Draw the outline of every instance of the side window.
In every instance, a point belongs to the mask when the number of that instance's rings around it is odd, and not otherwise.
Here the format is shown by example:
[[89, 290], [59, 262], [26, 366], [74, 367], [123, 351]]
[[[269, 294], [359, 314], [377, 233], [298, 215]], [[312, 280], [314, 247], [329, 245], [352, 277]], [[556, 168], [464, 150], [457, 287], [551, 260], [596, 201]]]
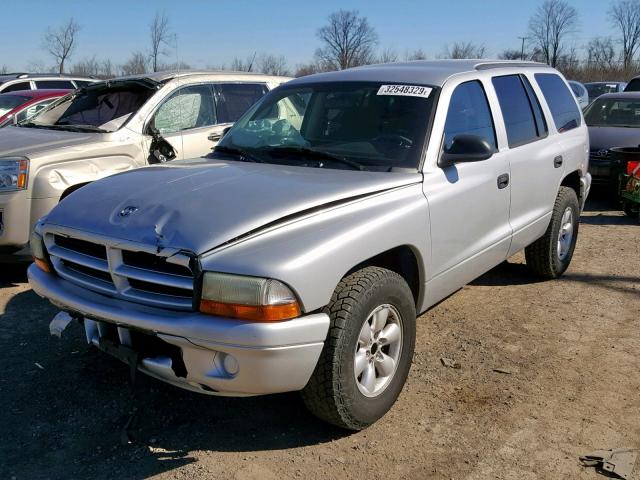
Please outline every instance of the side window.
[[74, 82], [78, 89], [92, 84], [94, 82], [82, 80], [74, 80]]
[[532, 87], [529, 81], [526, 76], [521, 76], [521, 77], [529, 98], [531, 107], [533, 109], [534, 115], [536, 122], [538, 137], [545, 137], [548, 133], [548, 128], [547, 123], [542, 110], [539, 100]]
[[181, 88], [175, 92], [167, 99], [163, 102], [155, 113], [153, 123], [156, 129], [162, 134], [167, 134], [197, 128], [214, 125], [216, 121], [215, 115], [212, 88], [208, 85], [194, 85]]
[[11, 84], [2, 90], [3, 93], [15, 91], [30, 90], [31, 90], [31, 87], [30, 82], [16, 82], [18, 83]]
[[268, 92], [266, 86], [261, 84], [237, 84], [230, 83], [226, 84], [216, 84], [217, 96], [217, 110], [219, 123], [232, 123], [237, 121], [248, 109]]
[[508, 76], [493, 77], [492, 81], [498, 98], [504, 121], [508, 140], [509, 147], [511, 148], [531, 142], [538, 138], [538, 131], [530, 101], [520, 76], [518, 75], [506, 75]]
[[561, 133], [578, 127], [581, 123], [581, 115], [577, 104], [575, 98], [562, 79], [557, 74], [545, 73], [536, 73], [535, 78], [540, 88], [551, 111], [557, 130]]
[[470, 134], [480, 136], [487, 140], [495, 151], [496, 145], [494, 125], [487, 99], [483, 87], [479, 81], [471, 81], [459, 85], [454, 91], [450, 101], [444, 131], [444, 146], [445, 150], [449, 149], [455, 136], [462, 134]]
[[19, 112], [16, 116], [16, 120], [19, 122], [29, 119], [34, 116], [54, 101], [59, 98], [52, 98], [50, 99], [46, 99], [39, 103], [32, 105], [25, 109]]
[[65, 80], [38, 80], [34, 83], [36, 83], [36, 89], [75, 89], [74, 85], [71, 81]]

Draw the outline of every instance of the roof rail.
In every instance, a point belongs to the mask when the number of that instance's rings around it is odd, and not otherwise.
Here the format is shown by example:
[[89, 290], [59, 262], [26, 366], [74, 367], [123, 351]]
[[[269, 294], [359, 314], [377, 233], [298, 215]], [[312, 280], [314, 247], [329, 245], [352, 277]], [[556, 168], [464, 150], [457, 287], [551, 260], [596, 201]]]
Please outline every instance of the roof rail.
[[475, 65], [475, 70], [486, 70], [495, 68], [512, 67], [528, 67], [535, 66], [542, 67], [547, 65], [539, 62], [531, 61], [522, 61], [504, 60], [506, 61], [501, 61], [481, 62]]

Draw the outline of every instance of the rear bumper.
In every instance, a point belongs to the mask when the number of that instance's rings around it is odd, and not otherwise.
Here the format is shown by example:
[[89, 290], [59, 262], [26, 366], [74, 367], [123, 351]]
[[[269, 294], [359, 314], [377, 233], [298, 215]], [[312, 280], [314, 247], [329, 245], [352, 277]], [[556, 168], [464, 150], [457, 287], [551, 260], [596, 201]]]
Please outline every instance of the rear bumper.
[[580, 182], [581, 195], [580, 196], [580, 205], [581, 211], [583, 210], [587, 199], [589, 194], [592, 183], [592, 177], [590, 173], [586, 173], [585, 175], [581, 177]]
[[[329, 317], [325, 314], [312, 314], [289, 321], [269, 323], [255, 323], [210, 316], [194, 312], [179, 312], [143, 306], [101, 295], [81, 288], [31, 265], [28, 271], [29, 281], [34, 291], [74, 317], [82, 318], [88, 342], [109, 351], [113, 348], [105, 348], [105, 340], [128, 351], [139, 351], [138, 369], [163, 381], [188, 389], [211, 394], [243, 396], [300, 390], [306, 385], [318, 361], [329, 326]], [[172, 346], [149, 353], [149, 348], [139, 349], [135, 342], [135, 331]], [[170, 350], [179, 352], [179, 358], [166, 354]]]

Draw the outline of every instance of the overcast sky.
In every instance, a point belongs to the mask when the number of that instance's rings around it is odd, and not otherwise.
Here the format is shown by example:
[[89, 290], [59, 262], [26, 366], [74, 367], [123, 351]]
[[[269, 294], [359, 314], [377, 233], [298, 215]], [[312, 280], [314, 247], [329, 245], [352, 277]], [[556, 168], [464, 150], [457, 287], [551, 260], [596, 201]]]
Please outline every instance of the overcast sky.
[[[0, 43], [0, 67], [5, 66], [14, 71], [25, 70], [32, 61], [50, 66], [55, 64], [42, 48], [42, 37], [48, 26], [61, 25], [72, 15], [82, 27], [78, 40], [78, 47], [70, 63], [95, 55], [100, 60], [109, 58], [116, 64], [122, 64], [134, 50], [148, 51], [149, 24], [157, 10], [165, 10], [169, 17], [172, 31], [176, 34], [178, 48], [164, 62], [173, 63], [177, 58], [196, 68], [230, 63], [235, 56], [245, 58], [257, 51], [285, 55], [291, 68], [310, 60], [319, 44], [315, 34], [331, 12], [340, 9], [356, 9], [366, 16], [379, 35], [380, 48], [394, 48], [401, 56], [407, 50], [423, 49], [431, 58], [441, 54], [446, 45], [454, 41], [470, 41], [485, 44], [488, 56], [495, 56], [505, 48], [520, 49], [519, 37], [527, 34], [528, 19], [542, 0], [496, 0], [408, 1], [288, 0], [255, 1], [241, 0], [183, 0], [179, 1], [123, 0], [90, 1], [86, 0], [32, 1], [0, 0], [3, 39]], [[608, 0], [571, 0], [580, 13], [580, 28], [572, 40], [576, 47], [582, 47], [591, 37], [614, 35], [607, 18]]]

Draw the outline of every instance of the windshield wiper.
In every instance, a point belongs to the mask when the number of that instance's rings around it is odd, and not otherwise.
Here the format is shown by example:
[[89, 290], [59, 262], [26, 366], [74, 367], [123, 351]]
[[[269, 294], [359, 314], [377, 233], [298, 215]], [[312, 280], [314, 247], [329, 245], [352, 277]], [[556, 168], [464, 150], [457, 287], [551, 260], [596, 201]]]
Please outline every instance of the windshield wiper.
[[[267, 152], [274, 154], [299, 155], [332, 161], [346, 165], [353, 169], [361, 171], [366, 169], [362, 164], [334, 154], [305, 147], [287, 146], [271, 147]], [[322, 167], [322, 163], [320, 163], [320, 167]]]
[[264, 160], [245, 150], [236, 147], [220, 146], [216, 146], [213, 153], [224, 153], [233, 155], [237, 156], [239, 160], [243, 161], [247, 161], [257, 163], [264, 163]]
[[33, 122], [18, 123], [17, 126], [29, 128], [48, 129], [69, 131], [76, 132], [88, 132], [107, 133], [107, 130], [101, 129], [101, 128], [89, 125], [67, 125], [45, 124], [37, 124]]

